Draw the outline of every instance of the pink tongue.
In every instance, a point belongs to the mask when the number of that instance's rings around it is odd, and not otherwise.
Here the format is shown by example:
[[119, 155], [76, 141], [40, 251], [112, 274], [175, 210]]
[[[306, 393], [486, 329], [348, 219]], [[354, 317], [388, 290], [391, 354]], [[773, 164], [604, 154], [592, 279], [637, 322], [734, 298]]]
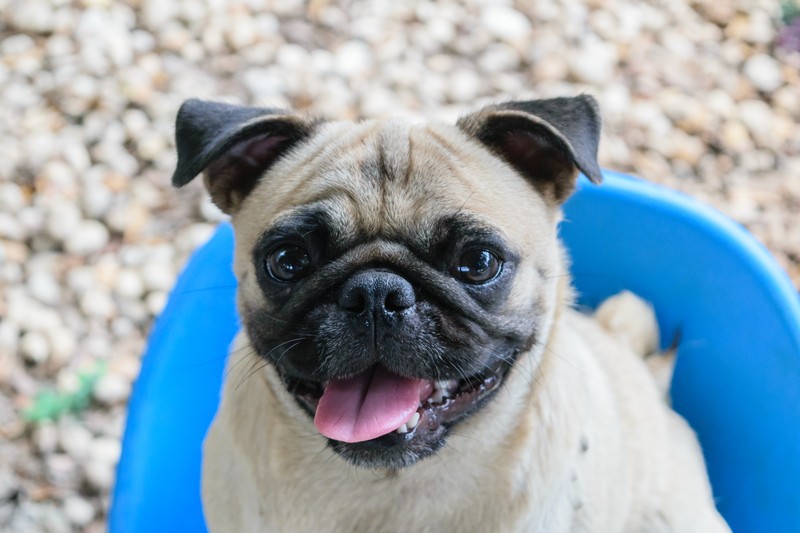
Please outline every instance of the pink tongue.
[[405, 378], [392, 373], [379, 365], [351, 378], [337, 380], [333, 380], [326, 386], [318, 405], [314, 421], [319, 432], [328, 438], [349, 443], [365, 441], [390, 433], [407, 421], [418, 408], [421, 393], [426, 384], [424, 380]]

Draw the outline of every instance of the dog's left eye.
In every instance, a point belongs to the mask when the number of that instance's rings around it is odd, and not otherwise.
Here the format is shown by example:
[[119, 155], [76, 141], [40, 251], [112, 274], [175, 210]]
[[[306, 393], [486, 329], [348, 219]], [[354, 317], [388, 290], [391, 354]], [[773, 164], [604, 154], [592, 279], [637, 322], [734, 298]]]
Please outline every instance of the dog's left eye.
[[502, 266], [502, 262], [498, 256], [491, 251], [483, 249], [477, 249], [464, 252], [459, 258], [455, 265], [451, 269], [452, 275], [464, 283], [477, 284], [485, 283], [495, 278], [499, 273]]
[[312, 260], [309, 253], [305, 248], [295, 245], [283, 245], [273, 250], [266, 259], [266, 267], [268, 272], [271, 277], [279, 281], [285, 282], [296, 281], [310, 273], [312, 266]]

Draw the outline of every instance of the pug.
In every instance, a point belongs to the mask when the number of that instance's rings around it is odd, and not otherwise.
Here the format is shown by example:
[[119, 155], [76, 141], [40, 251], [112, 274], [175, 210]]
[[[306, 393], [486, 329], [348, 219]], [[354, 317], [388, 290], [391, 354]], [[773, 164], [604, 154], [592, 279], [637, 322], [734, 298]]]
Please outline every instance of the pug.
[[202, 494], [207, 522], [211, 532], [654, 532], [729, 531], [714, 505], [700, 447], [691, 429], [668, 405], [642, 357], [657, 345], [655, 321], [644, 303], [628, 294], [607, 303], [596, 318], [574, 311], [566, 254], [558, 238], [560, 207], [574, 189], [579, 171], [598, 184], [602, 176], [596, 160], [601, 120], [594, 99], [584, 96], [493, 104], [449, 124], [414, 124], [399, 120], [327, 121], [282, 110], [189, 100], [179, 110], [176, 126], [177, 165], [172, 182], [182, 187], [200, 173], [214, 203], [230, 216], [235, 232], [234, 272], [238, 280], [237, 305], [242, 327], [230, 354], [220, 407], [204, 443]]

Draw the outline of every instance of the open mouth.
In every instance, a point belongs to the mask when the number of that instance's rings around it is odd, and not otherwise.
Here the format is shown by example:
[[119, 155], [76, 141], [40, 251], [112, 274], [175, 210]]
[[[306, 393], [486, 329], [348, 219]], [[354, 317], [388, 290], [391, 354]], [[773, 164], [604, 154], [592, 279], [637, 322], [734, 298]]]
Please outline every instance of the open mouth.
[[302, 407], [313, 416], [318, 431], [336, 444], [335, 449], [373, 449], [386, 451], [393, 448], [400, 450], [407, 449], [420, 457], [437, 449], [449, 427], [476, 412], [503, 381], [512, 363], [505, 359], [500, 359], [479, 373], [460, 379], [436, 380], [402, 377], [379, 365], [374, 366], [355, 376], [319, 383], [283, 376], [287, 387]]

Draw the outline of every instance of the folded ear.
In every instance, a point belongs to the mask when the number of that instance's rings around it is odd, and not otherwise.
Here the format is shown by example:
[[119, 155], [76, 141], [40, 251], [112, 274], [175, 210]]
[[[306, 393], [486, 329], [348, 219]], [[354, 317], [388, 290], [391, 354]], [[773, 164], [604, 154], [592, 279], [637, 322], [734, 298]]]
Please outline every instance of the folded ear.
[[597, 103], [591, 96], [583, 95], [576, 97], [514, 102], [490, 106], [460, 119], [457, 124], [465, 132], [475, 137], [511, 165], [521, 174], [530, 180], [550, 203], [561, 204], [574, 190], [578, 169], [594, 183], [600, 183], [602, 177], [597, 158], [600, 130], [600, 119]]
[[173, 185], [180, 187], [191, 181], [198, 174], [204, 171], [204, 181], [213, 201], [225, 212], [230, 214], [237, 211], [242, 201], [251, 191], [270, 166], [298, 142], [308, 137], [314, 126], [313, 122], [279, 109], [248, 107], [192, 99], [186, 101], [179, 110], [176, 123], [177, 166], [172, 179]]

